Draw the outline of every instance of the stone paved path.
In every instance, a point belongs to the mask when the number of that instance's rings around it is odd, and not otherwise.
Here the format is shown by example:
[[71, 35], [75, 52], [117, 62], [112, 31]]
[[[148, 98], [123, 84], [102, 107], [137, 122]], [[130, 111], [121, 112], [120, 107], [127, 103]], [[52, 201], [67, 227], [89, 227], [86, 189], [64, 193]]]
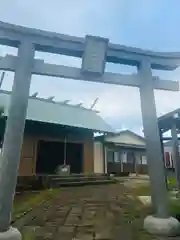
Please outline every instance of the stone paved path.
[[[103, 240], [122, 239], [127, 240], [136, 239], [140, 240], [153, 239], [146, 235], [142, 230], [143, 218], [139, 217], [138, 210], [134, 211], [132, 203], [134, 204], [134, 200], [130, 198], [126, 189], [123, 185], [117, 184], [111, 184], [113, 185], [90, 186], [71, 188], [62, 189], [60, 195], [55, 199], [50, 202], [45, 203], [15, 223], [15, 226], [19, 228], [24, 235], [24, 239], [32, 239], [35, 235], [34, 239], [51, 239], [56, 240], [60, 239], [67, 240], [88, 240], [99, 239]], [[134, 213], [131, 219], [130, 213]], [[141, 211], [141, 204], [139, 208]]]

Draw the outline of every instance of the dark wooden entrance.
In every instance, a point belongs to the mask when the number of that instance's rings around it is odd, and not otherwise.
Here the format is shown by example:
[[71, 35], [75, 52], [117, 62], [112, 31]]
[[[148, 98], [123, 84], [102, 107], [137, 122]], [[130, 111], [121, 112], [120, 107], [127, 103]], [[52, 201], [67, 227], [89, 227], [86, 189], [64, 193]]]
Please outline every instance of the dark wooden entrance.
[[[63, 165], [64, 163], [64, 149], [65, 143], [63, 142], [40, 141], [39, 141], [38, 146], [37, 156], [36, 169], [36, 173], [39, 174], [55, 174], [58, 165]], [[82, 144], [72, 143], [67, 143], [66, 148], [66, 164], [71, 166], [70, 167], [70, 172], [73, 173], [81, 173], [83, 168], [83, 146]]]

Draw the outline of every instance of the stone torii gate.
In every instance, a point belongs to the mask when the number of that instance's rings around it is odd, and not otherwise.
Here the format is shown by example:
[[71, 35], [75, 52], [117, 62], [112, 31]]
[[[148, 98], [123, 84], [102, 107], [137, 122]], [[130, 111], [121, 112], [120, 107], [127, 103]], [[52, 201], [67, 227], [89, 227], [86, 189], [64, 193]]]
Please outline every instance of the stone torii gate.
[[[0, 239], [20, 239], [21, 236], [18, 230], [10, 227], [10, 217], [17, 178], [17, 174], [20, 160], [20, 155], [26, 116], [31, 78], [32, 74], [52, 76], [75, 79], [86, 81], [99, 82], [120, 85], [137, 87], [140, 89], [141, 105], [144, 133], [146, 138], [147, 154], [152, 193], [152, 199], [156, 212], [156, 216], [148, 216], [144, 222], [144, 226], [150, 233], [158, 233], [175, 234], [179, 228], [179, 224], [177, 220], [169, 216], [168, 209], [168, 203], [165, 179], [163, 158], [162, 154], [156, 114], [154, 95], [153, 89], [157, 89], [174, 91], [178, 91], [179, 87], [178, 83], [166, 80], [161, 80], [157, 77], [153, 77], [150, 69], [171, 70], [176, 69], [180, 63], [180, 54], [172, 53], [160, 53], [148, 51], [144, 51], [140, 49], [128, 47], [110, 43], [107, 39], [99, 37], [87, 36], [84, 38], [75, 37], [13, 25], [8, 23], [0, 22], [0, 44], [11, 46], [18, 48], [18, 56], [12, 56], [8, 55], [4, 57], [0, 57], [0, 70], [15, 71], [14, 81], [5, 133], [1, 160], [0, 175]], [[65, 55], [82, 58], [82, 68], [77, 68], [45, 63], [44, 61], [34, 58], [35, 51], [40, 51]], [[106, 62], [110, 62], [135, 66], [138, 68], [138, 73], [130, 75], [122, 75], [104, 71]]]

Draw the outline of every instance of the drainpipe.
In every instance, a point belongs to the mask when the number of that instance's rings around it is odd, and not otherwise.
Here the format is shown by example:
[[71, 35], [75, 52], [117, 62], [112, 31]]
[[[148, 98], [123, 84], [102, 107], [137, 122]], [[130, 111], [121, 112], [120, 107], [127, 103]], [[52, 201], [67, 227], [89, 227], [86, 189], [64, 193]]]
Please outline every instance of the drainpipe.
[[177, 133], [177, 129], [175, 119], [172, 125], [171, 131], [172, 139], [172, 154], [174, 162], [175, 172], [176, 176], [176, 180], [178, 191], [180, 190], [180, 164], [179, 147]]
[[106, 161], [105, 156], [105, 150], [106, 152], [105, 145], [105, 139], [104, 135], [102, 140], [103, 150], [103, 171], [105, 175], [106, 173], [106, 166], [105, 159]]
[[67, 146], [67, 140], [65, 135], [64, 144], [64, 165], [66, 165], [66, 160]]
[[163, 137], [163, 135], [161, 130], [159, 127], [159, 134], [160, 138], [161, 148], [163, 159], [165, 171], [165, 176], [166, 186], [168, 190], [168, 178], [166, 166], [164, 152]]

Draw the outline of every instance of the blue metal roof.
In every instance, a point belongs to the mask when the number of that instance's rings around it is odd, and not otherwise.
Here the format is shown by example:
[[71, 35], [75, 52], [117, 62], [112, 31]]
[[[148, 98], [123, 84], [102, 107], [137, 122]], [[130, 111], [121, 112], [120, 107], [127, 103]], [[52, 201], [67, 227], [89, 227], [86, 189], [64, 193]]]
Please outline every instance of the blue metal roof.
[[[102, 119], [95, 111], [78, 106], [75, 106], [63, 103], [59, 103], [52, 101], [38, 98], [34, 97], [29, 97], [28, 107], [27, 114], [27, 119], [30, 120], [48, 123], [57, 124], [75, 127], [83, 128], [101, 132], [114, 132], [113, 128]], [[11, 92], [0, 90], [0, 106], [4, 106], [4, 115], [8, 117], [8, 109], [10, 101]]]

